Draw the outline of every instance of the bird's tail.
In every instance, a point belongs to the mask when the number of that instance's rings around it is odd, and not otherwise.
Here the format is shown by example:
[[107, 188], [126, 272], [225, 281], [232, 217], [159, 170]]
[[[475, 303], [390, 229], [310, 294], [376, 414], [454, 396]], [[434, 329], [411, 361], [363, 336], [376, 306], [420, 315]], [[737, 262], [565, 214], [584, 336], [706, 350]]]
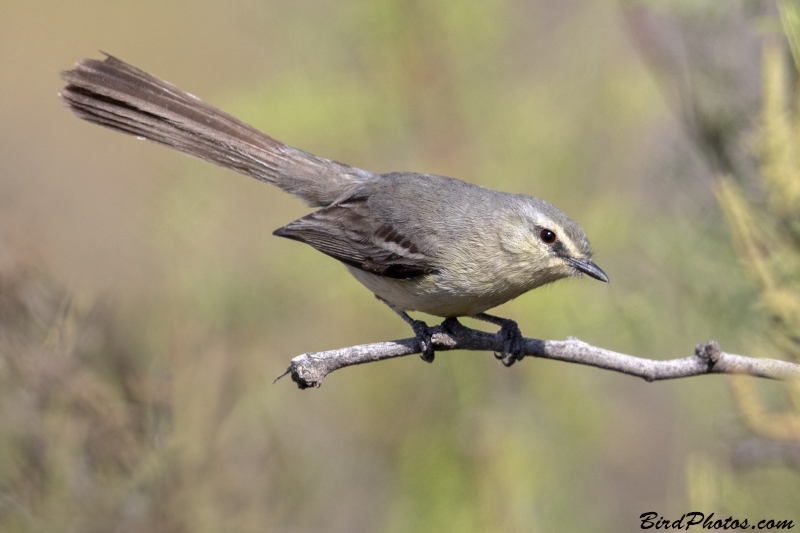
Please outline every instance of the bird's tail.
[[168, 83], [111, 56], [103, 60], [84, 59], [72, 70], [60, 73], [67, 85], [60, 92], [60, 97], [79, 118], [116, 130], [153, 141], [277, 186], [314, 206], [327, 206], [375, 175], [365, 171], [307, 153], [288, 146]]

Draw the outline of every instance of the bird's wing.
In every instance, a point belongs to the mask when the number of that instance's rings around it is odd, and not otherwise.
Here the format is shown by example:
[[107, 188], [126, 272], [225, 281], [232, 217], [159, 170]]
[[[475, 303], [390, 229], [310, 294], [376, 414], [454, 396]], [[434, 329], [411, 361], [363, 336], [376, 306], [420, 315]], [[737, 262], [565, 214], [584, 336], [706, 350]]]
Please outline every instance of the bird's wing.
[[317, 211], [276, 230], [275, 235], [301, 241], [346, 264], [374, 274], [399, 279], [411, 278], [436, 271], [430, 258], [414, 244], [409, 237], [401, 234], [395, 227], [381, 222], [371, 215], [367, 199], [363, 197], [356, 197]]

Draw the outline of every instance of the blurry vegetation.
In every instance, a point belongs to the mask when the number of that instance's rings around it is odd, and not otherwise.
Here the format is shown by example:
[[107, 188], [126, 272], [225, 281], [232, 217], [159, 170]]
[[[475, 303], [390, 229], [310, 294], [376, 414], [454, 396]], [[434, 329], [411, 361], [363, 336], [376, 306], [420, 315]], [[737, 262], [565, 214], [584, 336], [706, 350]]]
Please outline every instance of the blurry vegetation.
[[[631, 531], [646, 510], [677, 516], [692, 509], [790, 519], [800, 495], [798, 473], [782, 464], [738, 470], [728, 465], [728, 443], [752, 435], [733, 418], [736, 409], [725, 380], [715, 376], [654, 385], [573, 365], [531, 360], [505, 370], [490, 354], [446, 353], [429, 366], [412, 357], [336, 372], [320, 390], [299, 391], [286, 381], [270, 384], [292, 356], [308, 351], [407, 336], [409, 329], [334, 262], [307, 247], [270, 237], [271, 230], [308, 211], [278, 191], [170, 153], [166, 167], [146, 166], [161, 150], [65, 118], [82, 142], [57, 155], [58, 180], [77, 187], [90, 171], [61, 160], [99, 151], [86, 138], [137, 151], [124, 160], [140, 181], [155, 173], [140, 221], [159, 272], [131, 290], [99, 299], [18, 257], [25, 246], [0, 245], [0, 531], [240, 532]], [[223, 79], [205, 99], [296, 147], [375, 171], [412, 170], [450, 175], [490, 187], [547, 198], [584, 226], [612, 283], [565, 282], [533, 292], [496, 311], [519, 321], [525, 335], [551, 339], [572, 335], [609, 348], [656, 358], [690, 354], [695, 344], [715, 337], [727, 351], [761, 354], [779, 348], [796, 355], [797, 245], [792, 196], [778, 188], [793, 183], [795, 110], [779, 104], [781, 84], [794, 84], [793, 71], [769, 83], [759, 150], [768, 200], [758, 200], [750, 138], [760, 96], [758, 56], [752, 57], [755, 2], [647, 2], [660, 7], [625, 10], [602, 0], [543, 2], [500, 0], [458, 3], [441, 0], [256, 1], [226, 4], [226, 13], [244, 12], [234, 29], [255, 25], [253, 41], [275, 47], [235, 64], [262, 74], [242, 86]], [[170, 2], [171, 12], [159, 12], [171, 35], [180, 26], [203, 63], [233, 35], [210, 33]], [[632, 50], [626, 29], [645, 38], [639, 49], [660, 68], [686, 119], [678, 130], [653, 77]], [[774, 413], [797, 416], [781, 386], [759, 384], [757, 404]], [[54, 206], [89, 198], [114, 207], [99, 184], [120, 178], [110, 170]], [[713, 195], [708, 174], [734, 176], [716, 189], [737, 239], [733, 247]], [[64, 66], [99, 46], [150, 71], [150, 66], [103, 43], [71, 49]], [[130, 271], [142, 268], [136, 240], [116, 235]], [[90, 240], [84, 263], [103, 273], [102, 244]], [[161, 2], [126, 4], [145, 26]], [[768, 45], [768, 81], [786, 67]], [[24, 168], [48, 155], [43, 150], [10, 168]], [[42, 138], [50, 129], [25, 125], [8, 142], [30, 129]], [[153, 72], [170, 80], [180, 61]], [[112, 27], [120, 17], [116, 5], [106, 14]], [[123, 270], [113, 273], [129, 284], [136, 276]], [[171, 46], [157, 41], [159, 56]], [[91, 223], [105, 225], [102, 211]], [[780, 344], [762, 342], [765, 332]], [[756, 284], [747, 276], [757, 266]]]
[[[744, 193], [730, 176], [720, 175], [716, 190], [718, 200], [727, 219], [738, 254], [759, 289], [760, 310], [769, 317], [770, 328], [766, 335], [767, 346], [755, 340], [753, 348], [758, 354], [773, 351], [791, 360], [800, 361], [800, 86], [797, 82], [800, 64], [800, 7], [796, 2], [778, 1], [780, 19], [788, 41], [791, 61], [787, 57], [785, 41], [774, 34], [765, 38], [763, 48], [763, 99], [757, 149], [765, 197], [755, 203], [747, 200]], [[789, 441], [800, 451], [800, 383], [786, 383], [785, 390], [786, 403], [776, 409], [766, 406], [753, 381], [735, 377], [730, 380], [744, 421], [755, 434], [765, 438]]]
[[[797, 83], [800, 61], [800, 6], [792, 0], [778, 0], [777, 4], [740, 3], [739, 9], [749, 8], [752, 28], [760, 27], [766, 36], [759, 39], [762, 52], [759, 120], [741, 75], [745, 67], [714, 62], [704, 74], [692, 69], [702, 68], [705, 54], [716, 48], [693, 41], [691, 27], [698, 13], [682, 14], [690, 20], [681, 27], [686, 56], [683, 66], [656, 64], [678, 86], [672, 96], [689, 136], [705, 160], [713, 176], [715, 195], [729, 228], [734, 248], [758, 292], [751, 317], [765, 317], [767, 326], [744, 337], [745, 352], [800, 361], [800, 175], [800, 87]], [[739, 517], [760, 515], [766, 507], [790, 514], [796, 508], [800, 459], [800, 383], [768, 384], [739, 376], [728, 378], [743, 428], [728, 428], [729, 456], [711, 454], [708, 450], [693, 452], [686, 464], [688, 499], [693, 508]], [[733, 4], [716, 11], [716, 20], [727, 20], [736, 9]], [[705, 83], [709, 75], [718, 82], [727, 80], [729, 87], [720, 88]], [[755, 7], [766, 7], [766, 16]]]

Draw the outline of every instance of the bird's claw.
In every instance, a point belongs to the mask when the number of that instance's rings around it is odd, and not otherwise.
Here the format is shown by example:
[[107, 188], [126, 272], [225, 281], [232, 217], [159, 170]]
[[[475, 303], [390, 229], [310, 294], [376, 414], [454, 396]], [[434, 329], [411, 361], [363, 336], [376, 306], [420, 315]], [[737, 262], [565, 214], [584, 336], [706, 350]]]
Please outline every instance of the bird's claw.
[[423, 361], [430, 363], [434, 361], [435, 356], [432, 338], [432, 329], [424, 322], [420, 320], [413, 320], [411, 325], [421, 352], [420, 356]]
[[518, 325], [512, 320], [505, 321], [498, 333], [503, 339], [503, 348], [501, 352], [494, 352], [495, 357], [502, 362], [504, 366], [509, 367], [524, 357], [524, 340]]

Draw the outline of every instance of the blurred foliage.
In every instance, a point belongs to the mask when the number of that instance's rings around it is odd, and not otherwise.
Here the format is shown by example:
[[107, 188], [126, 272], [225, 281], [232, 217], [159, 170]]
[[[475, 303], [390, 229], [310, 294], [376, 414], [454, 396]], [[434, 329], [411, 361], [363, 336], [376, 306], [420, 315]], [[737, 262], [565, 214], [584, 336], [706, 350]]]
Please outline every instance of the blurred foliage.
[[[715, 194], [728, 225], [736, 252], [758, 289], [759, 312], [768, 318], [769, 329], [747, 341], [751, 353], [800, 361], [800, 183], [800, 88], [796, 69], [800, 64], [800, 7], [796, 2], [779, 0], [777, 4], [781, 24], [761, 26], [784, 30], [787, 40], [771, 31], [762, 39], [762, 102], [755, 150], [759, 163], [758, 172], [749, 176], [711, 163], [716, 172]], [[689, 502], [699, 509], [717, 509], [741, 518], [747, 513], [755, 515], [768, 507], [788, 512], [796, 507], [797, 470], [782, 470], [781, 465], [800, 467], [800, 383], [791, 382], [768, 388], [745, 376], [733, 376], [729, 380], [745, 431], [731, 440], [731, 465], [702, 451], [690, 457], [686, 469]], [[761, 178], [762, 191], [747, 194], [737, 180], [752, 184], [756, 174]], [[790, 56], [794, 61], [787, 61], [787, 41]]]
[[[288, 382], [269, 383], [297, 353], [407, 336], [408, 327], [348, 276], [346, 269], [306, 247], [270, 236], [272, 229], [308, 212], [304, 206], [263, 185], [78, 122], [52, 103], [56, 70], [99, 47], [176, 82], [187, 70], [216, 82], [202, 97], [296, 147], [375, 171], [408, 170], [446, 174], [498, 189], [538, 195], [561, 207], [585, 228], [612, 283], [573, 281], [542, 288], [496, 310], [519, 321], [524, 334], [545, 338], [574, 336], [612, 349], [659, 358], [690, 354], [694, 344], [716, 337], [727, 351], [766, 352], [760, 336], [774, 326], [752, 304], [761, 292], [737, 259], [709, 186], [708, 170], [683, 139], [704, 140], [702, 155], [724, 145], [722, 157], [744, 192], [749, 194], [747, 140], [751, 108], [761, 98], [750, 50], [752, 18], [740, 17], [745, 2], [676, 2], [680, 31], [658, 32], [603, 0], [548, 2], [501, 0], [454, 3], [441, 0], [241, 1], [224, 4], [167, 2], [76, 4], [67, 6], [11, 1], [15, 16], [0, 20], [0, 39], [18, 39], [14, 49], [40, 50], [36, 61], [19, 54], [0, 55], [0, 63], [23, 57], [28, 68], [45, 71], [51, 87], [16, 75], [0, 87], [0, 110], [11, 131], [0, 145], [0, 218], [0, 350], [0, 529], [4, 531], [317, 531], [334, 532], [501, 531], [615, 531], [635, 529], [642, 511], [679, 515], [691, 505], [726, 505], [738, 514], [787, 516], [800, 493], [797, 473], [783, 466], [734, 472], [726, 464], [729, 435], [742, 431], [725, 380], [712, 378], [653, 384], [573, 365], [529, 360], [506, 370], [490, 354], [446, 353], [429, 366], [412, 357], [352, 368], [331, 375], [320, 390], [299, 392]], [[667, 72], [679, 88], [699, 79], [688, 105], [672, 105], [693, 117], [685, 136], [671, 118], [658, 84], [631, 48], [627, 28], [651, 40], [663, 63], [687, 69]], [[68, 250], [46, 269], [18, 257], [50, 240]], [[8, 238], [10, 198], [23, 198], [21, 239]], [[84, 285], [64, 281], [64, 257], [88, 271]], [[73, 30], [56, 67], [47, 62], [64, 26]], [[94, 277], [111, 277], [124, 287], [105, 297]], [[115, 223], [121, 215], [146, 230], [126, 236]], [[767, 387], [759, 396], [771, 410], [783, 397]], [[136, 192], [116, 197], [110, 184], [127, 184]], [[70, 208], [87, 217], [83, 226], [59, 211]], [[764, 215], [742, 200], [759, 228]], [[774, 278], [779, 287], [794, 274], [781, 270]], [[43, 45], [23, 40], [42, 33], [50, 39]], [[2, 91], [16, 84], [23, 88], [13, 98]], [[668, 19], [670, 2], [655, 2]]]
[[[766, 199], [760, 207], [753, 206], [745, 198], [743, 193], [731, 178], [721, 175], [717, 185], [717, 197], [729, 224], [738, 254], [759, 288], [761, 306], [769, 317], [770, 329], [768, 337], [777, 349], [791, 359], [800, 360], [800, 217], [800, 104], [800, 91], [786, 59], [784, 42], [773, 36], [764, 40], [763, 77], [764, 82], [762, 112], [758, 149]], [[800, 446], [800, 383], [790, 383], [785, 386], [791, 403], [785, 413], [770, 413], [761, 403], [751, 381], [735, 377], [732, 382], [744, 419], [758, 434], [772, 438], [795, 440]], [[788, 36], [789, 48], [795, 64], [800, 64], [800, 44], [795, 37], [800, 31], [800, 19], [796, 3], [779, 2], [781, 20]], [[787, 95], [799, 104], [789, 105]]]

